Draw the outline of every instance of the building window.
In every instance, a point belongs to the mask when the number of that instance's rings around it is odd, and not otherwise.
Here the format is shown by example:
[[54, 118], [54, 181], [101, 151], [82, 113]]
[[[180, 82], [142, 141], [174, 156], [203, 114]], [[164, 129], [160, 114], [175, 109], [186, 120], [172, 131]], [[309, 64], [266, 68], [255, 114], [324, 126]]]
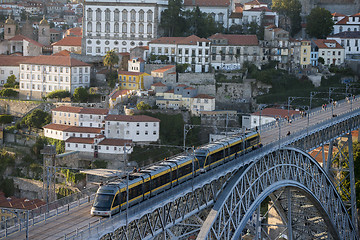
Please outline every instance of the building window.
[[152, 34], [152, 25], [150, 22], [147, 26], [147, 32], [148, 34]]
[[114, 14], [114, 19], [115, 23], [117, 21], [119, 21], [119, 10], [117, 9], [115, 9]]
[[136, 135], [139, 135], [139, 131], [138, 132], [137, 130]]
[[156, 135], [156, 131], [153, 131], [153, 135]]
[[153, 12], [150, 10], [148, 10], [147, 13], [147, 21], [150, 22], [152, 21], [153, 17]]
[[114, 27], [114, 31], [115, 33], [119, 33], [119, 23], [117, 22], [115, 22]]
[[124, 23], [122, 25], [122, 32], [125, 33], [127, 32], [127, 25], [128, 24]]
[[96, 21], [101, 21], [101, 11], [102, 13], [101, 9], [98, 8], [96, 11]]
[[110, 21], [110, 9], [107, 8], [105, 11], [105, 21]]
[[145, 131], [145, 135], [148, 135], [148, 131]]
[[127, 10], [123, 10], [122, 13], [122, 21], [125, 22], [127, 21]]
[[131, 10], [130, 15], [130, 21], [135, 22], [136, 20], [136, 11], [135, 10]]
[[139, 127], [140, 125], [138, 122], [136, 126]]

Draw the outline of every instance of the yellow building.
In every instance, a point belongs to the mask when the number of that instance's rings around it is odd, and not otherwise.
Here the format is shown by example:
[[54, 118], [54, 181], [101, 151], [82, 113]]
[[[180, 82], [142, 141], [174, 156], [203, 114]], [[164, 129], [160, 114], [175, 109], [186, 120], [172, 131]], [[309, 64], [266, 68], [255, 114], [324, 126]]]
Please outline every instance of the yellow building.
[[311, 56], [311, 42], [307, 40], [303, 40], [301, 41], [300, 56], [300, 64], [302, 68], [304, 68], [311, 64], [311, 60], [310, 62]]
[[143, 72], [134, 72], [124, 71], [120, 71], [118, 72], [119, 82], [119, 86], [121, 90], [141, 90], [145, 89], [146, 81], [146, 77], [151, 75]]

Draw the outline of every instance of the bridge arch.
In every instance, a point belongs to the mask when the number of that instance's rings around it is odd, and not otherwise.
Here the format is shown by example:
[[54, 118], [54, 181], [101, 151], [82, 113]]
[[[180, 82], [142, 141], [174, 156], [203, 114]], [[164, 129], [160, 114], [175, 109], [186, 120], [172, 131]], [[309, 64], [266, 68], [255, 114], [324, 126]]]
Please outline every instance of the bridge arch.
[[240, 236], [251, 216], [265, 198], [281, 188], [294, 188], [302, 191], [315, 207], [323, 219], [333, 239], [358, 239], [355, 229], [338, 192], [322, 167], [307, 153], [299, 149], [291, 147], [286, 147], [273, 152], [255, 161], [247, 167], [245, 171], [238, 171], [229, 182], [225, 189], [218, 197], [206, 220], [201, 229], [197, 239], [240, 239]]

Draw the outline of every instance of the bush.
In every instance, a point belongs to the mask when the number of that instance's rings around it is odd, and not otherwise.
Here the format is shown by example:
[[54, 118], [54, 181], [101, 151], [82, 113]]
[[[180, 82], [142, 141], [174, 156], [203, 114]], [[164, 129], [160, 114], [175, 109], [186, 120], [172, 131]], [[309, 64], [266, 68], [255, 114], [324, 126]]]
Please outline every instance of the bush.
[[13, 90], [14, 89], [6, 88], [4, 90], [3, 88], [0, 92], [0, 95], [3, 97], [16, 97], [18, 96], [18, 92]]
[[7, 124], [12, 122], [13, 121], [13, 117], [12, 115], [4, 114], [5, 115], [0, 115], [0, 124]]
[[50, 114], [39, 109], [36, 109], [22, 119], [22, 124], [26, 125], [29, 128], [33, 128], [31, 127], [37, 128], [41, 128], [51, 122], [51, 114]]
[[92, 164], [92, 168], [96, 168], [94, 169], [99, 168], [106, 169], [107, 167], [107, 162], [106, 162], [103, 160], [95, 160]]
[[0, 177], [0, 190], [5, 193], [5, 197], [10, 197], [14, 195], [15, 189], [14, 183], [13, 179], [7, 179], [9, 178], [2, 179], [4, 178]]
[[60, 102], [62, 98], [70, 97], [71, 95], [69, 91], [63, 90], [56, 90], [54, 91], [53, 91], [48, 94], [47, 94], [46, 98], [54, 99], [55, 98], [59, 99]]

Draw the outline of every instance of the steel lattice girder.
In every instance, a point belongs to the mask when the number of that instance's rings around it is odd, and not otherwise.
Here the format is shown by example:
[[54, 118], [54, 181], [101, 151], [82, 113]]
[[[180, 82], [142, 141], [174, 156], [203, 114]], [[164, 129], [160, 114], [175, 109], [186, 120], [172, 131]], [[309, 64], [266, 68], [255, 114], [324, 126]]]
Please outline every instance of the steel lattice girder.
[[239, 239], [240, 235], [251, 215], [257, 208], [263, 200], [273, 192], [283, 187], [294, 187], [303, 190], [322, 215], [334, 239], [358, 239], [353, 225], [339, 194], [321, 166], [308, 154], [300, 150], [293, 148], [284, 148], [260, 159], [249, 166], [234, 185], [230, 189], [230, 191], [225, 191], [218, 197], [226, 200], [215, 204], [198, 235], [198, 239]]

